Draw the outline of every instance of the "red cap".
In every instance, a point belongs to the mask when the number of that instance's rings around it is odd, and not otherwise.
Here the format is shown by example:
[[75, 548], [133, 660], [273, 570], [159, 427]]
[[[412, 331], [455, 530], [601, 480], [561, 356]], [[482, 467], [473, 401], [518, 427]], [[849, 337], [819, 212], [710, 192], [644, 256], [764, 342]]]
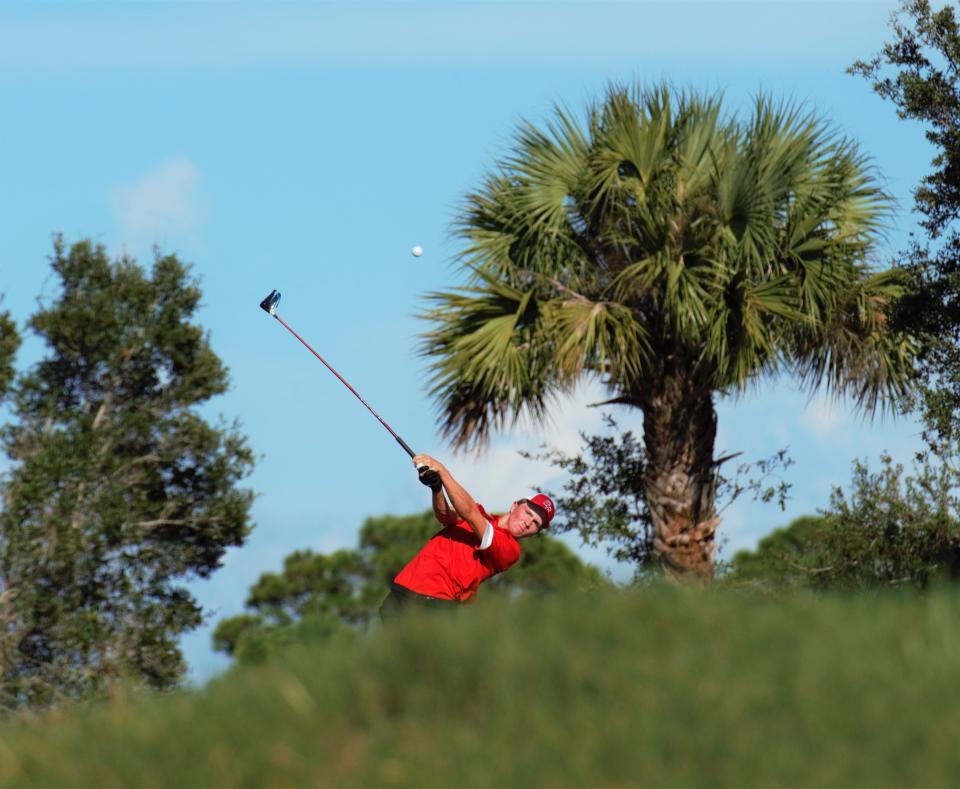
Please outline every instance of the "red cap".
[[527, 499], [528, 502], [537, 506], [546, 514], [546, 521], [543, 525], [543, 528], [547, 528], [552, 520], [556, 512], [554, 503], [549, 497], [541, 493]]

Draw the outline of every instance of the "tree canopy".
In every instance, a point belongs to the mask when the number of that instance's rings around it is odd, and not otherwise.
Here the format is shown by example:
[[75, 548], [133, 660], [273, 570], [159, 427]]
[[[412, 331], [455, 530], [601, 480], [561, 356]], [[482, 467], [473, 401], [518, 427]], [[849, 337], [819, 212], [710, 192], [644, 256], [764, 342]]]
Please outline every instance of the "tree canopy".
[[775, 529], [761, 539], [755, 550], [739, 550], [730, 561], [726, 579], [738, 584], [747, 583], [771, 589], [785, 589], [809, 584], [823, 557], [822, 539], [829, 524], [823, 515], [799, 517], [784, 527]]
[[201, 623], [201, 609], [182, 582], [216, 571], [227, 547], [242, 544], [250, 529], [251, 492], [237, 486], [253, 465], [253, 457], [236, 426], [208, 424], [195, 408], [227, 390], [227, 372], [195, 318], [202, 292], [186, 266], [173, 255], [157, 255], [149, 274], [131, 258], [110, 261], [105, 249], [84, 240], [68, 247], [58, 238], [51, 263], [60, 293], [32, 316], [27, 326], [47, 344], [43, 357], [13, 382], [13, 421], [2, 429], [0, 441], [12, 464], [2, 480], [0, 526], [0, 707], [42, 706], [95, 693], [121, 674], [155, 687], [170, 687], [183, 676], [185, 665], [177, 643], [180, 635]]

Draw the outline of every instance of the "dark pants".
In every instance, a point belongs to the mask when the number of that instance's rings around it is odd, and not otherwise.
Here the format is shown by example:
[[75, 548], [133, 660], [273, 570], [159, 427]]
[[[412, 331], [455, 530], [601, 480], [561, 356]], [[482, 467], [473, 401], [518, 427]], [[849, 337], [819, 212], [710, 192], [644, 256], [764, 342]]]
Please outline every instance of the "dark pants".
[[457, 601], [431, 597], [419, 594], [396, 583], [392, 583], [390, 591], [379, 608], [381, 620], [385, 621], [393, 619], [402, 612], [411, 608], [441, 611], [456, 611], [460, 605]]

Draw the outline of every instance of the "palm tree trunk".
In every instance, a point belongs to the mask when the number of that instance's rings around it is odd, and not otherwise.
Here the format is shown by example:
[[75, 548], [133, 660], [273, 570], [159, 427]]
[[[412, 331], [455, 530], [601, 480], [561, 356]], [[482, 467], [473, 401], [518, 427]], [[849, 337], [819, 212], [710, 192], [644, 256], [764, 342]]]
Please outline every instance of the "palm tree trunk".
[[647, 504], [653, 523], [655, 553], [664, 571], [673, 579], [709, 581], [714, 573], [715, 533], [719, 520], [716, 514], [716, 468], [713, 457], [717, 420], [710, 388], [696, 386], [687, 370], [666, 370], [639, 398], [644, 414], [644, 435], [647, 460], [643, 483]]

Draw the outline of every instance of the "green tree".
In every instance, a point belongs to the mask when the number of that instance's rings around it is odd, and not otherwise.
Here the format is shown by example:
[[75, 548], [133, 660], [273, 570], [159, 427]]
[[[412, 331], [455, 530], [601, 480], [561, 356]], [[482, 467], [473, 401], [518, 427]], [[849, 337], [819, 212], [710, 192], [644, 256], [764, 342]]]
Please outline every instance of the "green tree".
[[[338, 550], [330, 554], [319, 554], [309, 550], [297, 551], [285, 558], [282, 573], [263, 573], [251, 589], [245, 605], [251, 612], [221, 620], [213, 637], [214, 649], [245, 659], [257, 659], [294, 636], [298, 628], [304, 626], [327, 633], [364, 629], [374, 619], [394, 577], [439, 528], [431, 510], [421, 514], [404, 516], [383, 516], [366, 519], [360, 531], [358, 548]], [[520, 562], [508, 572], [496, 576], [485, 585], [486, 591], [542, 593], [573, 587], [590, 588], [610, 583], [597, 569], [584, 563], [561, 541], [544, 533], [524, 541]]]
[[59, 285], [59, 297], [33, 314], [28, 327], [46, 342], [46, 355], [14, 382], [14, 419], [0, 435], [12, 465], [2, 482], [3, 509], [0, 513], [0, 707], [43, 706], [96, 693], [121, 674], [153, 687], [168, 687], [179, 681], [186, 667], [177, 645], [178, 636], [201, 623], [201, 608], [181, 582], [216, 571], [226, 548], [242, 544], [250, 528], [251, 493], [236, 486], [252, 467], [253, 458], [236, 426], [209, 425], [195, 408], [227, 389], [228, 375], [201, 328], [192, 321], [202, 297], [197, 283], [176, 256], [156, 256], [150, 276], [130, 258], [111, 262], [105, 250], [84, 240], [68, 248], [57, 239], [51, 264]]
[[570, 455], [554, 447], [545, 446], [539, 454], [521, 453], [526, 458], [547, 461], [565, 473], [567, 477], [560, 492], [547, 491], [557, 505], [557, 515], [550, 527], [556, 532], [576, 530], [584, 543], [594, 547], [605, 545], [617, 561], [634, 563], [638, 577], [651, 567], [654, 561], [653, 524], [645, 499], [642, 482], [647, 458], [642, 443], [631, 431], [621, 432], [612, 416], [604, 415], [610, 432], [599, 435], [579, 434], [583, 443], [580, 453]]
[[960, 214], [960, 31], [953, 3], [934, 11], [928, 0], [907, 0], [892, 20], [893, 41], [884, 45], [881, 52], [868, 61], [859, 61], [849, 70], [872, 81], [875, 92], [893, 103], [900, 118], [919, 121], [934, 152], [931, 171], [914, 191], [916, 209], [923, 217], [922, 226], [927, 238], [914, 239], [910, 247], [901, 254], [899, 264], [912, 280], [911, 294], [896, 317], [899, 325], [921, 338], [918, 368], [923, 385], [911, 405], [919, 407], [929, 427], [928, 438], [956, 439], [960, 432], [960, 243], [956, 222]]
[[800, 518], [764, 538], [755, 550], [736, 553], [724, 578], [735, 585], [745, 583], [771, 589], [804, 587], [819, 590], [845, 590], [906, 586], [925, 589], [934, 581], [960, 579], [960, 476], [955, 457], [925, 453], [916, 457], [912, 474], [908, 474], [887, 455], [882, 456], [880, 472], [871, 472], [865, 463], [855, 462], [848, 491], [836, 487], [832, 493], [829, 507], [818, 515]]
[[794, 520], [785, 527], [777, 529], [762, 538], [755, 550], [742, 550], [735, 553], [724, 579], [736, 584], [753, 584], [772, 589], [804, 586], [808, 584], [821, 562], [824, 552], [822, 545], [824, 535], [829, 523], [825, 516], [803, 516]]
[[604, 382], [614, 403], [642, 409], [646, 461], [641, 483], [652, 524], [656, 559], [673, 576], [709, 577], [713, 574], [717, 475], [715, 397], [743, 391], [759, 379], [789, 372], [808, 388], [851, 396], [868, 413], [905, 391], [912, 370], [913, 340], [888, 330], [888, 311], [902, 291], [897, 272], [874, 272], [869, 265], [876, 235], [889, 203], [859, 147], [812, 113], [761, 96], [747, 120], [723, 116], [720, 99], [668, 89], [613, 86], [587, 113], [585, 127], [560, 107], [544, 130], [525, 123], [518, 132], [514, 149], [477, 192], [470, 194], [457, 224], [466, 245], [463, 261], [466, 283], [456, 290], [432, 294], [421, 352], [430, 360], [433, 396], [441, 403], [443, 431], [458, 446], [482, 445], [494, 430], [525, 413], [542, 420], [552, 399], [589, 375]]
[[809, 585], [819, 588], [857, 588], [883, 586], [910, 586], [925, 588], [935, 579], [955, 579], [960, 577], [960, 476], [955, 458], [921, 456], [916, 460], [913, 475], [905, 475], [904, 468], [886, 455], [881, 458], [881, 471], [872, 473], [865, 463], [856, 462], [849, 493], [835, 488], [826, 512], [827, 528], [818, 536], [819, 548], [807, 566]]

